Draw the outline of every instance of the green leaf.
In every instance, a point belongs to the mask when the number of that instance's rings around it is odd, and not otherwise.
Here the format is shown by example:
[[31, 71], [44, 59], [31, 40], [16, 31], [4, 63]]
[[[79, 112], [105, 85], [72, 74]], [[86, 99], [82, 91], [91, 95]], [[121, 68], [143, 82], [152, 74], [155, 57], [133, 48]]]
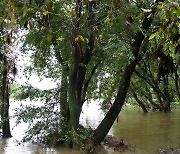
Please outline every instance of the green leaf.
[[169, 44], [169, 49], [171, 53], [174, 53], [175, 49], [175, 47], [171, 41]]
[[0, 19], [0, 25], [3, 21], [3, 18], [1, 16]]
[[85, 40], [83, 36], [81, 35], [79, 35], [79, 37], [81, 40], [81, 41], [85, 42]]
[[48, 11], [44, 11], [43, 14], [44, 15], [46, 16], [48, 13]]
[[165, 38], [165, 34], [163, 32], [161, 35], [162, 38]]
[[163, 7], [163, 2], [159, 2], [157, 6], [157, 8], [161, 10]]
[[34, 10], [33, 8], [29, 8], [28, 7], [27, 12], [30, 12]]
[[65, 39], [62, 37], [60, 37], [55, 40], [59, 41], [63, 41]]
[[177, 16], [180, 16], [180, 6], [176, 11]]
[[104, 23], [109, 23], [110, 22], [110, 18], [108, 16], [104, 21]]
[[48, 41], [51, 42], [53, 37], [52, 33], [48, 33], [47, 38]]
[[172, 29], [172, 31], [174, 34], [178, 33], [178, 27], [176, 26], [175, 25]]
[[154, 33], [150, 35], [149, 40], [151, 40], [157, 36], [157, 33]]

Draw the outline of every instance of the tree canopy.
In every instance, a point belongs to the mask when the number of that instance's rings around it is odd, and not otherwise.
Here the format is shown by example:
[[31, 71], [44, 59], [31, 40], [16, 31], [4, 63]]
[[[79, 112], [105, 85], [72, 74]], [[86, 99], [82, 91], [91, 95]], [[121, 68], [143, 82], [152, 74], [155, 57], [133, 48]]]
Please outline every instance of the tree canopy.
[[[179, 102], [180, 97], [179, 84], [179, 36], [180, 8], [177, 2], [169, 0], [143, 1], [145, 0], [134, 1], [106, 0], [108, 1], [94, 0], [73, 0], [69, 1], [45, 0], [27, 0], [23, 1], [17, 0], [3, 0], [0, 4], [0, 8], [5, 8], [0, 14], [0, 35], [2, 36], [0, 40], [1, 57], [6, 57], [8, 59], [7, 64], [10, 65], [10, 51], [13, 56], [13, 49], [9, 45], [21, 46], [21, 50], [17, 52], [31, 57], [30, 64], [26, 69], [26, 73], [35, 73], [40, 77], [44, 76], [60, 82], [56, 88], [47, 90], [40, 90], [26, 85], [18, 86], [12, 86], [11, 91], [16, 98], [24, 99], [29, 97], [32, 99], [40, 99], [45, 102], [45, 106], [41, 107], [37, 106], [27, 107], [21, 109], [17, 112], [17, 116], [25, 122], [31, 122], [31, 128], [28, 130], [30, 139], [40, 135], [43, 142], [50, 144], [59, 144], [70, 147], [77, 148], [84, 146], [85, 143], [100, 144], [107, 134], [118, 116], [125, 102], [133, 102], [134, 99], [142, 108], [144, 112], [147, 112], [147, 108], [158, 109], [169, 113], [172, 102]], [[92, 99], [98, 99], [102, 100], [102, 105], [106, 110], [106, 115], [95, 130], [85, 128], [79, 124], [79, 119], [82, 112], [82, 108], [85, 102]], [[14, 73], [16, 68], [8, 69], [6, 78], [10, 78], [9, 74]], [[3, 47], [8, 45], [8, 53]], [[14, 66], [18, 58], [14, 58], [13, 65]], [[24, 35], [21, 39], [17, 39], [20, 35]]]

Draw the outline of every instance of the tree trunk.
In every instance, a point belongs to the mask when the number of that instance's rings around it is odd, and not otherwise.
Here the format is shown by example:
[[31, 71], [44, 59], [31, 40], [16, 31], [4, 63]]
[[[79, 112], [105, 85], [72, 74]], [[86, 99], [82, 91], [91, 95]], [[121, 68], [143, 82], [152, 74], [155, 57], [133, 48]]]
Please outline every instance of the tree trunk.
[[3, 61], [4, 65], [2, 73], [2, 97], [1, 112], [2, 128], [3, 137], [6, 138], [12, 137], [10, 130], [9, 114], [9, 96], [8, 81], [8, 63], [6, 57], [4, 57]]
[[170, 112], [171, 110], [170, 104], [171, 100], [168, 88], [168, 75], [164, 76], [163, 77], [164, 91], [164, 94], [166, 98], [165, 101], [164, 99], [165, 103], [164, 112]]
[[121, 84], [120, 84], [116, 98], [113, 104], [108, 112], [105, 117], [99, 125], [95, 131], [95, 135], [94, 144], [100, 144], [107, 134], [112, 126], [114, 122], [118, 116], [120, 112], [125, 101], [126, 95], [128, 91], [129, 86], [131, 77], [136, 65], [138, 61], [139, 60], [133, 60], [126, 68], [124, 74], [121, 80]]
[[179, 76], [177, 70], [178, 72], [178, 66], [176, 66], [175, 73], [175, 85], [176, 91], [179, 99], [180, 101], [180, 94], [179, 81]]
[[65, 122], [67, 122], [68, 123], [70, 116], [68, 103], [67, 96], [67, 92], [68, 86], [67, 82], [68, 68], [67, 66], [62, 66], [62, 70], [61, 81], [60, 96], [60, 115], [64, 118]]
[[[10, 130], [9, 114], [9, 98], [8, 97], [10, 96], [6, 96], [6, 101], [2, 103], [2, 112], [3, 112], [1, 116], [2, 120], [3, 123], [2, 128], [3, 137], [6, 138], [12, 137]], [[8, 85], [7, 88], [8, 90]]]
[[[131, 60], [130, 64], [126, 66], [124, 73], [121, 79], [121, 80], [117, 94], [116, 98], [113, 104], [103, 120], [101, 122], [94, 132], [94, 144], [100, 144], [105, 137], [108, 133], [114, 122], [118, 116], [120, 112], [125, 101], [125, 100], [128, 90], [130, 83], [131, 77], [134, 71], [137, 64], [142, 58], [143, 57], [139, 56], [139, 51], [141, 47], [143, 41], [145, 37], [142, 31], [138, 31], [135, 36], [134, 39], [135, 40], [131, 47], [132, 48], [132, 52], [135, 58], [134, 60]], [[142, 27], [141, 27], [144, 31], [148, 31], [149, 28], [152, 22], [153, 16], [155, 15], [156, 11], [156, 6], [144, 19], [142, 23]], [[147, 47], [143, 48], [143, 52], [146, 52], [146, 48]], [[157, 3], [164, 0], [157, 0], [156, 3]]]
[[[79, 140], [78, 139], [78, 134], [79, 122], [80, 112], [81, 114], [80, 109], [78, 105], [79, 103], [76, 96], [77, 91], [76, 93], [75, 83], [76, 85], [75, 79], [72, 74], [71, 74], [69, 78], [68, 95], [69, 93], [68, 102], [70, 114], [69, 129], [71, 136], [71, 144], [72, 148], [77, 149], [79, 149], [81, 145], [79, 144], [81, 144]], [[72, 71], [73, 73], [73, 70]]]
[[147, 88], [147, 84], [145, 88], [146, 88], [146, 93], [143, 93], [146, 99], [148, 100], [151, 105], [152, 110], [158, 109], [161, 110], [163, 109], [158, 105], [160, 104], [157, 104], [153, 101], [152, 94], [148, 87]]
[[134, 98], [138, 104], [142, 109], [144, 113], [148, 113], [148, 111], [146, 107], [143, 102], [139, 99], [133, 88], [131, 86], [131, 90]]
[[[71, 136], [73, 149], [82, 145], [81, 141], [79, 139], [79, 129], [80, 131], [81, 127], [79, 124], [79, 120], [82, 109], [83, 104], [85, 100], [86, 91], [90, 81], [92, 77], [86, 79], [86, 77], [88, 65], [94, 53], [94, 45], [96, 37], [97, 31], [92, 26], [94, 22], [93, 5], [93, 1], [89, 1], [87, 2], [88, 22], [89, 27], [91, 27], [90, 30], [89, 40], [87, 44], [86, 43], [86, 48], [84, 48], [80, 39], [76, 39], [78, 38], [80, 34], [80, 29], [79, 31], [82, 12], [82, 0], [77, 0], [75, 9], [76, 15], [77, 16], [73, 17], [72, 24], [72, 36], [71, 40], [72, 52], [72, 65], [69, 72], [68, 101], [69, 108], [70, 114], [70, 123], [69, 121]], [[95, 72], [96, 68], [96, 64], [92, 71], [91, 76]]]
[[153, 78], [151, 76], [150, 79], [145, 75], [141, 74], [136, 70], [135, 71], [136, 75], [138, 76], [142, 79], [148, 84], [150, 85], [155, 93], [155, 95], [156, 95], [160, 105], [163, 110], [164, 110], [164, 105], [162, 100], [165, 98], [163, 94], [157, 84], [158, 83], [156, 83], [152, 81], [149, 80]]

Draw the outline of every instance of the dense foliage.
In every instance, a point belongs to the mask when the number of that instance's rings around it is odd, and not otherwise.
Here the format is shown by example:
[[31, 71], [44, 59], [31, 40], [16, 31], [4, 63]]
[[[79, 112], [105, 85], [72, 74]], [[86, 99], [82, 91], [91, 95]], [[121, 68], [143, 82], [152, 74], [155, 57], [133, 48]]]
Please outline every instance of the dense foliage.
[[[107, 134], [121, 110], [125, 102], [132, 104], [135, 102], [147, 113], [149, 108], [166, 112], [171, 111], [171, 102], [179, 102], [180, 98], [179, 83], [179, 33], [180, 29], [179, 24], [180, 8], [178, 2], [174, 2], [170, 0], [144, 1], [145, 0], [133, 1], [129, 1], [109, 0], [105, 1], [97, 0], [76, 0], [68, 1], [46, 0], [30, 0], [20, 1], [10, 0], [6, 5], [6, 0], [3, 0], [0, 4], [0, 8], [8, 8], [3, 11], [9, 11], [9, 17], [6, 17], [5, 12], [1, 11], [0, 18], [1, 32], [0, 49], [7, 45], [10, 52], [1, 51], [1, 57], [6, 57], [8, 66], [14, 54], [11, 46], [21, 46], [16, 58], [13, 62], [13, 69], [9, 69], [6, 78], [10, 79], [12, 73], [16, 74], [15, 64], [19, 57], [20, 53], [30, 57], [30, 59], [24, 73], [28, 76], [34, 73], [41, 78], [44, 76], [50, 78], [59, 83], [55, 89], [41, 90], [28, 85], [12, 85], [10, 91], [13, 97], [20, 100], [25, 99], [35, 100], [44, 104], [33, 106], [23, 106], [17, 110], [16, 115], [18, 123], [22, 121], [31, 123], [27, 133], [26, 139], [34, 139], [38, 142], [41, 142], [52, 145], [61, 145], [76, 148], [84, 147], [87, 144], [100, 144]], [[98, 99], [102, 100], [101, 106], [106, 112], [105, 117], [96, 129], [85, 128], [79, 124], [79, 120], [84, 102], [93, 99]], [[10, 33], [3, 33], [9, 30], [10, 28]], [[17, 37], [24, 35], [21, 39]], [[3, 63], [2, 58], [0, 62]]]

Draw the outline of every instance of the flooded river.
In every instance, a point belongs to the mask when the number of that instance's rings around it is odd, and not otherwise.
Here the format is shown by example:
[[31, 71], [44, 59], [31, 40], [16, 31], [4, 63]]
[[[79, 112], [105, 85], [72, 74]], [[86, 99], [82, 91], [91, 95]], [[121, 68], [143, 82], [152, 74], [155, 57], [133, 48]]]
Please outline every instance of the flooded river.
[[154, 112], [146, 114], [143, 114], [140, 109], [134, 109], [129, 107], [124, 109], [119, 117], [119, 122], [114, 124], [113, 129], [113, 134], [118, 138], [124, 139], [126, 141], [130, 144], [134, 145], [136, 148], [136, 153], [145, 154], [150, 154], [157, 153], [158, 149], [169, 147], [180, 148], [180, 111], [176, 110], [171, 112], [173, 113]]
[[[136, 151], [134, 152], [122, 152], [128, 154], [126, 153], [133, 154], [131, 153], [140, 154], [150, 154], [157, 153], [158, 149], [162, 148], [171, 147], [176, 147], [180, 148], [180, 110], [173, 111], [172, 113], [153, 113], [143, 114], [141, 110], [136, 108], [130, 107], [128, 106], [123, 109], [119, 117], [118, 122], [119, 123], [115, 122], [114, 125], [110, 131], [109, 134], [114, 136], [119, 139], [122, 139], [129, 144], [135, 147]], [[12, 133], [13, 137], [9, 139], [0, 139], [0, 154], [85, 154], [81, 151], [76, 151], [65, 148], [60, 148], [52, 149], [40, 146], [30, 143], [18, 144], [17, 140], [22, 139], [23, 135], [25, 129], [27, 129], [28, 125], [23, 123], [15, 127], [15, 123], [14, 119], [11, 119], [11, 127], [13, 128]], [[86, 126], [90, 126], [93, 128], [95, 128], [104, 116], [103, 112], [99, 110], [99, 106], [94, 102], [92, 104], [86, 105], [83, 109], [83, 114], [81, 117], [81, 123]], [[118, 152], [111, 150], [106, 147], [102, 147], [98, 154], [118, 154]], [[13, 108], [17, 107], [21, 102], [12, 102], [11, 105], [10, 114], [13, 115]]]

